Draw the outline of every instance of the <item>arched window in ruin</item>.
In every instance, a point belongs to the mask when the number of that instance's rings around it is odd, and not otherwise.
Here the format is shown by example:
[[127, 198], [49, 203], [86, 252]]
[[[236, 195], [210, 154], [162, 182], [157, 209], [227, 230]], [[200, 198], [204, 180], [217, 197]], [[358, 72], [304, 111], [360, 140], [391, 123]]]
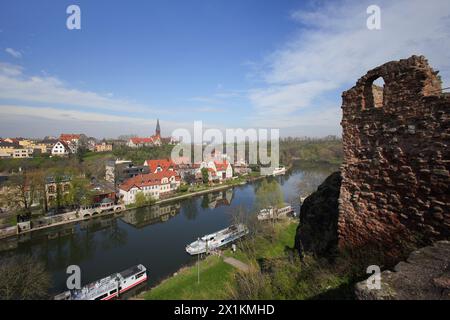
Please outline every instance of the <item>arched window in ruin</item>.
[[385, 83], [383, 77], [379, 76], [380, 77], [375, 77], [367, 82], [365, 86], [364, 93], [364, 109], [379, 108], [383, 107], [385, 98]]

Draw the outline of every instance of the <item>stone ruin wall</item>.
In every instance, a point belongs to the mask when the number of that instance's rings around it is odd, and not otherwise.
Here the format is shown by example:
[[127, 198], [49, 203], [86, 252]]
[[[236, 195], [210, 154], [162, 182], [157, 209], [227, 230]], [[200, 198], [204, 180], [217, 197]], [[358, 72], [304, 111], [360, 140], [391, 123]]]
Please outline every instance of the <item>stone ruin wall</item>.
[[[389, 62], [370, 71], [366, 75], [359, 79], [354, 87], [343, 93], [343, 137], [344, 159], [339, 204], [338, 237], [340, 249], [362, 247], [371, 244], [376, 244], [393, 252], [408, 243], [419, 245], [435, 240], [448, 238], [450, 234], [450, 162], [450, 151], [448, 147], [450, 140], [450, 95], [442, 93], [440, 80], [423, 56], [413, 56], [404, 60]], [[379, 76], [384, 79], [384, 89], [372, 85]]]

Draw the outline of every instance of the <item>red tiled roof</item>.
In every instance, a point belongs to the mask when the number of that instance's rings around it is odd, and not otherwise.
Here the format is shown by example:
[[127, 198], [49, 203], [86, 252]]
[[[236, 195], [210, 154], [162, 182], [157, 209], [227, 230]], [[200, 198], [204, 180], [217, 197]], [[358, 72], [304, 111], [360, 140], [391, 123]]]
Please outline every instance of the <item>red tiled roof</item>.
[[229, 161], [224, 160], [223, 162], [215, 161], [214, 162], [214, 163], [216, 167], [217, 171], [226, 171], [229, 163], [227, 162]]
[[70, 148], [67, 142], [63, 140], [58, 140], [57, 142], [61, 143], [65, 148], [66, 150], [70, 152], [71, 149]]
[[159, 167], [161, 167], [162, 171], [165, 171], [175, 166], [174, 162], [170, 159], [157, 159], [155, 160], [146, 160], [144, 164], [146, 163], [149, 168], [150, 172], [154, 173], [157, 169]]
[[119, 188], [123, 190], [128, 191], [135, 186], [139, 188], [156, 185], [160, 185], [163, 178], [170, 178], [175, 175], [175, 181], [180, 181], [180, 176], [176, 172], [172, 171], [163, 171], [156, 173], [142, 174], [129, 179], [122, 183]]
[[216, 171], [214, 169], [210, 168], [208, 168], [208, 170], [211, 174], [212, 178], [213, 177], [217, 176]]
[[61, 134], [59, 139], [68, 142], [66, 141], [77, 140], [80, 138], [80, 134]]
[[151, 137], [147, 138], [135, 137], [130, 139], [133, 144], [138, 144], [153, 143], [153, 138]]

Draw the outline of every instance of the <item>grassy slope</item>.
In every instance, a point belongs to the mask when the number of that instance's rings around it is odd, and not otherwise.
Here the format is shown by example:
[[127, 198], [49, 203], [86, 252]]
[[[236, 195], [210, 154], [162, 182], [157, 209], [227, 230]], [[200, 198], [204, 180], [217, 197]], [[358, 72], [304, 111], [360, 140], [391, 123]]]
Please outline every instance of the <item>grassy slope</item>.
[[197, 266], [190, 267], [182, 269], [176, 276], [169, 278], [161, 283], [160, 285], [144, 294], [144, 298], [149, 300], [160, 299], [179, 299], [183, 300], [196, 299], [206, 300], [209, 299], [222, 299], [226, 298], [226, 286], [232, 279], [232, 275], [234, 271], [233, 267], [223, 262], [222, 259], [216, 256], [210, 256], [206, 259], [201, 261], [200, 266], [200, 283], [197, 282]]
[[275, 258], [285, 256], [285, 247], [293, 248], [294, 244], [296, 229], [298, 224], [290, 221], [288, 222], [279, 223], [275, 225], [275, 237], [274, 242], [262, 237], [258, 238], [257, 253], [258, 258]]
[[[238, 271], [233, 267], [223, 262], [222, 259], [216, 256], [211, 256], [200, 262], [200, 274], [201, 280], [199, 285], [197, 282], [197, 266], [188, 267], [183, 269], [175, 276], [168, 278], [159, 285], [142, 295], [146, 299], [179, 299], [183, 300], [196, 299], [224, 299], [228, 298], [228, 286], [233, 286], [234, 274]], [[271, 258], [280, 257], [284, 255], [285, 246], [293, 247], [297, 223], [289, 222], [277, 224], [275, 228], [276, 232], [275, 242], [270, 241], [262, 238], [258, 239], [258, 257]], [[245, 253], [238, 249], [236, 253], [232, 253], [229, 248], [223, 252], [225, 256], [231, 256], [245, 263], [251, 263], [256, 264], [256, 262], [248, 258]]]

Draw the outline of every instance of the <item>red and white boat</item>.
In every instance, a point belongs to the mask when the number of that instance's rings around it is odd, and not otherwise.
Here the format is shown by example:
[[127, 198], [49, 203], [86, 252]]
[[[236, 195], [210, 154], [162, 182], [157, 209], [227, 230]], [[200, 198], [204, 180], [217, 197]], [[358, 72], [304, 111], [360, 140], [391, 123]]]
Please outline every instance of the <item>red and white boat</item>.
[[118, 296], [119, 295], [144, 282], [147, 280], [147, 270], [141, 263], [119, 273], [116, 273], [97, 281], [87, 285], [78, 290], [70, 290], [55, 296], [55, 300], [108, 300]]

